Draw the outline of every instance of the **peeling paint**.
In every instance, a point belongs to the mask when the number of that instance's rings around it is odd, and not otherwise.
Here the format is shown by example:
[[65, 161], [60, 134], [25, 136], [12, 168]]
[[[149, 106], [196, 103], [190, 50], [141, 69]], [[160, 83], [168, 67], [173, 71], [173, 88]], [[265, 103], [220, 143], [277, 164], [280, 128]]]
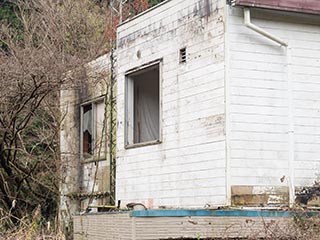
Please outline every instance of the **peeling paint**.
[[269, 186], [265, 187], [261, 186], [231, 186], [231, 195], [232, 205], [237, 206], [241, 205], [242, 206], [257, 206], [284, 205], [288, 205], [289, 197], [289, 187], [273, 186]]

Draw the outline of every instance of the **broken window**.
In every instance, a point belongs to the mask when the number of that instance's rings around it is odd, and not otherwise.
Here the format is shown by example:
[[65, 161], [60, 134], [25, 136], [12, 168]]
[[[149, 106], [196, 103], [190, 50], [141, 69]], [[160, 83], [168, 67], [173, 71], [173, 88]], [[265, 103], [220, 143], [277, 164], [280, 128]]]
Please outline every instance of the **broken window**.
[[85, 157], [86, 156], [91, 155], [93, 147], [92, 148], [93, 142], [93, 126], [92, 117], [93, 119], [92, 112], [92, 104], [88, 104], [88, 105], [83, 106], [82, 127], [82, 151]]
[[159, 86], [160, 82], [159, 71], [159, 62], [156, 64], [134, 72], [126, 76], [126, 131], [127, 145], [152, 142], [158, 142], [160, 139], [160, 106], [159, 108], [160, 101]]
[[106, 137], [104, 125], [105, 123], [104, 118], [105, 120], [104, 102], [100, 100], [95, 102], [83, 105], [81, 111], [82, 118], [81, 127], [81, 150], [83, 158], [89, 158], [93, 156], [96, 158], [105, 158], [105, 135]]

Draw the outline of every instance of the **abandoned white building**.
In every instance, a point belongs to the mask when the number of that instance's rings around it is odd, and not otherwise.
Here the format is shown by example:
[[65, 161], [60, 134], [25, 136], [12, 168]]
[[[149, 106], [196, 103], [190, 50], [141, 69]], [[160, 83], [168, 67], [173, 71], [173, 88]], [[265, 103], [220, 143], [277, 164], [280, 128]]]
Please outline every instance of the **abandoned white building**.
[[[245, 216], [285, 217], [288, 212], [262, 210], [267, 208], [291, 206], [295, 203], [306, 205], [311, 208], [320, 206], [319, 190], [320, 170], [320, 1], [314, 0], [230, 0], [168, 0], [118, 26], [115, 73], [116, 83], [113, 88], [116, 98], [117, 110], [110, 117], [110, 95], [110, 79], [100, 80], [90, 76], [87, 83], [77, 90], [70, 90], [61, 92], [61, 107], [64, 118], [61, 134], [61, 147], [65, 182], [61, 186], [61, 216], [74, 215], [74, 239], [163, 239], [171, 237], [220, 237], [235, 220], [243, 221]], [[130, 203], [140, 204], [150, 210], [123, 211], [105, 214], [103, 210], [110, 209], [110, 204], [119, 204], [122, 210]], [[110, 55], [105, 55], [90, 65], [97, 72], [110, 73]], [[211, 210], [229, 207], [256, 207], [255, 211], [241, 210]], [[79, 212], [90, 208], [92, 212], [79, 215]], [[116, 151], [110, 147], [116, 138]], [[237, 236], [238, 229], [227, 236]]]

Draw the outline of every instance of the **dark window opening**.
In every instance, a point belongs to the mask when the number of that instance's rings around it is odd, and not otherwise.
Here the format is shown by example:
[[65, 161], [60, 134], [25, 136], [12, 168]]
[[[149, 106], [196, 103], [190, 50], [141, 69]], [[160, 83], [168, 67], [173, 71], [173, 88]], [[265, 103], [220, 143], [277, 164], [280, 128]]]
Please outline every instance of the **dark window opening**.
[[100, 99], [88, 104], [82, 105], [81, 110], [81, 152], [83, 157], [87, 159], [93, 157], [96, 159], [105, 159], [106, 147], [106, 127], [105, 129], [106, 122], [105, 109], [105, 105], [103, 100]]
[[82, 141], [83, 145], [82, 147], [83, 155], [88, 157], [88, 155], [91, 156], [93, 152], [93, 129], [92, 108], [92, 104], [88, 104], [83, 106], [83, 110], [82, 129]]

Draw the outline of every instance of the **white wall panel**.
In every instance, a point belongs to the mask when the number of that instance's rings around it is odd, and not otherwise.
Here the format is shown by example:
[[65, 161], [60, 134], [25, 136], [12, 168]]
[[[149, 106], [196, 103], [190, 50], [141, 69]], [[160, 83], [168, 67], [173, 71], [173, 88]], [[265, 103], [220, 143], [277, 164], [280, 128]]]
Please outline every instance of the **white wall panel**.
[[[244, 26], [242, 10], [237, 8], [230, 8], [229, 15], [230, 46], [231, 88], [231, 105], [230, 109], [231, 127], [231, 185], [289, 185], [286, 180], [283, 184], [279, 179], [283, 176], [290, 177], [289, 166], [288, 142], [289, 116], [288, 88], [286, 74], [286, 53], [284, 48], [249, 29]], [[253, 23], [288, 42], [292, 49], [293, 120], [294, 124], [294, 177], [296, 186], [302, 186], [311, 185], [315, 180], [319, 180], [320, 156], [320, 40], [320, 19], [316, 16], [297, 14], [284, 14], [279, 12], [251, 10]]]
[[[121, 200], [123, 205], [129, 202], [142, 202], [149, 207], [156, 208], [160, 206], [175, 207], [202, 207], [207, 204], [216, 205], [224, 205], [226, 201], [225, 170], [224, 87], [224, 28], [221, 16], [224, 14], [224, 0], [209, 0], [210, 15], [205, 16], [205, 0], [189, 0], [185, 1], [175, 0], [166, 3], [125, 23], [118, 28], [118, 121], [117, 140], [118, 144], [117, 175], [117, 199]], [[156, 145], [125, 149], [124, 144], [124, 106], [124, 90], [125, 72], [161, 57], [162, 63], [162, 143]], [[187, 63], [179, 65], [179, 50], [186, 46], [187, 56]], [[136, 54], [139, 49], [141, 55], [139, 59]]]

